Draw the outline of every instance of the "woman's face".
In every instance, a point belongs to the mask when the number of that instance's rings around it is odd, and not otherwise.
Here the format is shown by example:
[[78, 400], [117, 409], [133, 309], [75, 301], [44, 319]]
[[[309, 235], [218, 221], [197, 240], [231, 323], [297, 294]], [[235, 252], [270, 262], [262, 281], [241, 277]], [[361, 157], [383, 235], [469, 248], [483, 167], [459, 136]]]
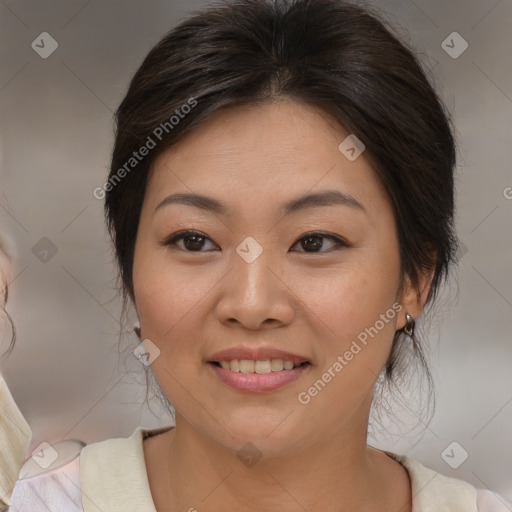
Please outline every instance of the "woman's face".
[[[319, 110], [286, 99], [261, 106], [241, 108], [219, 114], [157, 158], [150, 176], [138, 228], [133, 271], [135, 301], [144, 340], [150, 340], [161, 351], [151, 366], [161, 389], [176, 409], [178, 428], [191, 428], [235, 451], [250, 441], [263, 453], [284, 454], [287, 450], [329, 439], [341, 430], [357, 432], [365, 439], [368, 412], [374, 384], [389, 355], [394, 332], [405, 324], [404, 302], [397, 296], [400, 276], [399, 248], [392, 209], [364, 153], [351, 162], [338, 147], [349, 134]], [[165, 200], [175, 194], [207, 196], [209, 200], [196, 200]], [[196, 232], [173, 240], [173, 234], [185, 230]], [[282, 360], [302, 365], [292, 370]], [[245, 372], [234, 372], [239, 364]]]

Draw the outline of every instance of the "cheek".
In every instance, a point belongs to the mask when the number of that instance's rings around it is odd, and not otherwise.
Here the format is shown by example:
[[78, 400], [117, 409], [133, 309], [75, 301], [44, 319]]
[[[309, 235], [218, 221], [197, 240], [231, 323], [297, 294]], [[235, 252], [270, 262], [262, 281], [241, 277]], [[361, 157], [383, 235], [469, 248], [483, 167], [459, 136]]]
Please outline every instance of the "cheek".
[[354, 251], [344, 264], [328, 270], [323, 277], [316, 273], [297, 277], [294, 289], [306, 305], [310, 319], [314, 319], [315, 325], [316, 350], [321, 368], [328, 368], [341, 356], [347, 353], [346, 359], [350, 361], [346, 371], [356, 382], [365, 376], [370, 381], [377, 377], [388, 356], [393, 339], [399, 306], [394, 300], [398, 284], [400, 267], [399, 262], [398, 249], [390, 245], [386, 248], [376, 246]]
[[355, 253], [351, 258], [338, 267], [330, 270], [322, 276], [317, 273], [313, 273], [308, 276], [303, 274], [295, 279], [294, 289], [298, 292], [306, 305], [323, 320], [328, 327], [336, 334], [344, 337], [356, 335], [360, 330], [375, 322], [394, 302], [399, 278], [399, 267], [396, 261], [390, 261], [381, 257], [375, 257], [371, 254], [364, 254], [362, 250], [360, 254]]
[[145, 273], [140, 275], [141, 279], [134, 283], [137, 309], [144, 336], [152, 339], [162, 349], [169, 349], [171, 340], [173, 346], [179, 346], [179, 341], [187, 338], [186, 332], [190, 332], [191, 322], [198, 322], [197, 316], [209, 287], [203, 285], [207, 284], [199, 276], [184, 272], [179, 273], [172, 269], [154, 265]]
[[301, 400], [311, 400], [319, 414], [328, 409], [332, 411], [334, 422], [341, 421], [360, 404], [365, 402], [371, 394], [378, 377], [389, 356], [392, 344], [399, 305], [395, 304], [395, 280], [389, 267], [385, 267], [388, 273], [377, 271], [379, 266], [361, 264], [344, 273], [339, 273], [324, 282], [310, 299], [308, 306], [321, 318], [315, 330], [315, 351], [318, 356], [318, 367], [313, 378], [302, 391]]
[[190, 410], [190, 405], [186, 406], [190, 399], [190, 393], [195, 394], [200, 377], [199, 372], [201, 359], [200, 344], [201, 336], [194, 336], [194, 325], [199, 325], [202, 320], [197, 316], [207, 289], [202, 286], [203, 281], [190, 272], [179, 271], [177, 267], [166, 263], [158, 253], [159, 248], [145, 257], [141, 254], [140, 262], [134, 263], [134, 290], [139, 320], [142, 328], [143, 339], [149, 339], [159, 348], [159, 355], [153, 362], [151, 367], [159, 386], [173, 405], [179, 409], [183, 406], [186, 410]]
[[146, 260], [144, 267], [140, 267], [138, 272], [134, 272], [134, 287], [139, 319], [146, 335], [153, 334], [158, 340], [166, 333], [171, 332], [187, 322], [187, 316], [193, 314], [195, 309], [201, 301], [205, 294], [205, 288], [198, 284], [202, 281], [188, 272], [179, 272], [170, 265], [163, 265], [154, 258]]
[[142, 330], [143, 337], [148, 338], [158, 346], [166, 363], [172, 365], [179, 360], [181, 364], [197, 365], [197, 360], [200, 356], [201, 343], [202, 337], [195, 334], [207, 320], [207, 303], [209, 295], [222, 277], [222, 272], [212, 271], [211, 267], [198, 265], [188, 266], [172, 262], [164, 247], [153, 248], [138, 253], [134, 262], [133, 280], [137, 311]]

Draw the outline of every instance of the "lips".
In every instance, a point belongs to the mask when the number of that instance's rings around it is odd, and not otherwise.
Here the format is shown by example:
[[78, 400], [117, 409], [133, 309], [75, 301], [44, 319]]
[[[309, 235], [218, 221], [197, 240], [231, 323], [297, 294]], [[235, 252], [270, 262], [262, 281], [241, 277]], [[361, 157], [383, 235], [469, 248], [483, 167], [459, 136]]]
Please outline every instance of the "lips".
[[238, 391], [249, 393], [261, 393], [275, 391], [295, 380], [310, 369], [311, 363], [305, 357], [280, 350], [267, 348], [252, 348], [236, 347], [238, 348], [227, 349], [216, 353], [207, 361], [208, 365], [221, 382]]

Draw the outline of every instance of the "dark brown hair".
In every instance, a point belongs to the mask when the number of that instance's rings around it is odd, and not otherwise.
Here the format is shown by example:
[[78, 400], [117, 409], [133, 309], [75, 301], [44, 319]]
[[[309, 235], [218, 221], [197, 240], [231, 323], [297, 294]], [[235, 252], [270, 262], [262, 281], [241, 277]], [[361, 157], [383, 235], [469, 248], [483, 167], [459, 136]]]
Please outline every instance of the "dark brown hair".
[[[246, 104], [261, 104], [283, 96], [318, 107], [364, 143], [367, 156], [388, 195], [396, 220], [403, 276], [407, 276], [415, 286], [422, 271], [434, 270], [428, 302], [433, 300], [455, 257], [457, 243], [453, 228], [455, 147], [449, 117], [414, 52], [397, 38], [379, 17], [365, 8], [344, 0], [237, 0], [211, 3], [179, 24], [151, 50], [132, 79], [128, 91], [116, 113], [117, 128], [105, 204], [106, 221], [113, 240], [125, 299], [133, 297], [132, 271], [135, 240], [149, 171], [156, 157], [217, 112]], [[404, 351], [401, 331], [397, 331], [391, 355], [385, 370], [389, 381], [401, 370]], [[155, 137], [155, 130], [163, 125], [157, 146], [131, 170], [126, 165], [134, 152]], [[412, 347], [427, 371], [420, 344], [415, 339]], [[192, 101], [195, 105], [185, 116], [183, 107]]]

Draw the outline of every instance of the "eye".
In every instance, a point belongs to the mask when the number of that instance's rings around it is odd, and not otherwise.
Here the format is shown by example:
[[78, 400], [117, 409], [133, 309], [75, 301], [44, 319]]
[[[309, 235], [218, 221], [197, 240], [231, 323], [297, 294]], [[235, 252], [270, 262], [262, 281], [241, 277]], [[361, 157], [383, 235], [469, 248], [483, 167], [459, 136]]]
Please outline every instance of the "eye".
[[319, 251], [324, 248], [324, 244], [323, 240], [329, 240], [334, 243], [334, 248], [348, 247], [348, 244], [341, 239], [335, 236], [324, 233], [318, 232], [313, 232], [305, 235], [298, 240], [294, 246], [300, 243], [302, 247], [307, 250], [296, 252], [328, 252], [326, 251]]
[[[167, 246], [174, 246], [183, 251], [188, 252], [207, 252], [202, 250], [206, 241], [211, 241], [205, 234], [197, 231], [186, 230], [175, 233], [160, 245]], [[294, 252], [304, 252], [308, 253], [325, 252], [325, 247], [324, 240], [329, 240], [334, 248], [348, 247], [347, 243], [335, 236], [320, 232], [312, 232], [305, 235], [296, 241], [293, 247], [300, 243], [303, 250]], [[181, 246], [178, 243], [183, 242]]]
[[[164, 242], [160, 245], [169, 246], [175, 246], [181, 250], [188, 252], [207, 252], [200, 249], [204, 246], [205, 241], [210, 239], [206, 235], [200, 232], [187, 230], [175, 233], [172, 235]], [[178, 242], [180, 242], [183, 241], [183, 245], [179, 247]]]

